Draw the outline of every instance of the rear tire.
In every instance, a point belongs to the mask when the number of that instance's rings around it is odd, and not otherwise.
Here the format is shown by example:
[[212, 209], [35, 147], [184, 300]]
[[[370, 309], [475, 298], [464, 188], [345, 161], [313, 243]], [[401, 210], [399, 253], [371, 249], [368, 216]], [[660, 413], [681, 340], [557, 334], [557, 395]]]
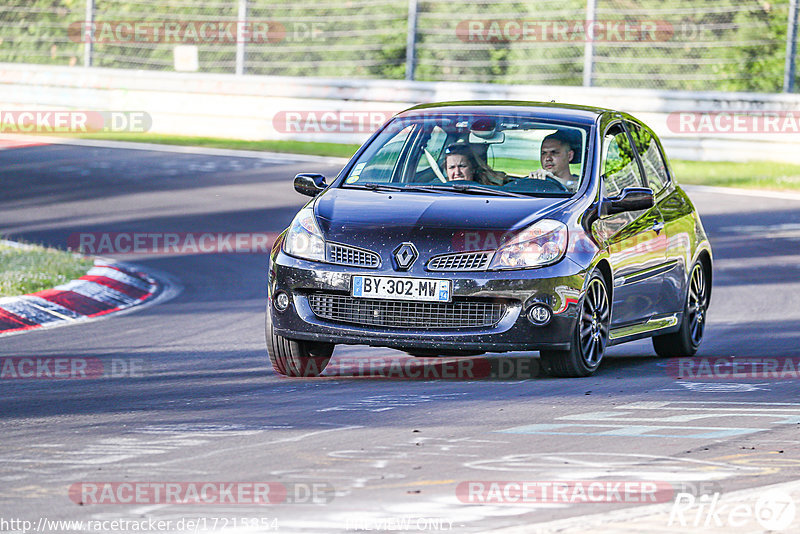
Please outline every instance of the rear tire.
[[285, 338], [274, 333], [272, 326], [271, 315], [269, 310], [266, 315], [265, 331], [268, 355], [271, 363], [276, 373], [291, 377], [316, 377], [322, 373], [330, 360], [335, 345], [331, 343], [294, 340]]
[[555, 350], [540, 350], [540, 357], [543, 370], [551, 376], [572, 378], [589, 376], [594, 373], [602, 361], [604, 351], [608, 341], [611, 307], [606, 280], [599, 271], [593, 271], [586, 286], [586, 291], [581, 301], [579, 315], [570, 349], [565, 351]]
[[702, 263], [698, 262], [693, 265], [690, 277], [681, 325], [677, 332], [653, 337], [652, 340], [655, 351], [659, 357], [689, 357], [696, 354], [703, 337], [708, 299], [707, 277]]

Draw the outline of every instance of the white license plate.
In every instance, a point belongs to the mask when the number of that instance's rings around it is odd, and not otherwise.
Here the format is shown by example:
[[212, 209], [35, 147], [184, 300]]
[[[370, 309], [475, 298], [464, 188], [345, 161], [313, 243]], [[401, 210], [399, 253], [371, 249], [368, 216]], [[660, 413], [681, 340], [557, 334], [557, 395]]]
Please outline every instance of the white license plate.
[[418, 300], [442, 302], [449, 302], [451, 297], [451, 280], [435, 280], [415, 278], [366, 276], [357, 275], [352, 277], [352, 296], [357, 297], [385, 299]]

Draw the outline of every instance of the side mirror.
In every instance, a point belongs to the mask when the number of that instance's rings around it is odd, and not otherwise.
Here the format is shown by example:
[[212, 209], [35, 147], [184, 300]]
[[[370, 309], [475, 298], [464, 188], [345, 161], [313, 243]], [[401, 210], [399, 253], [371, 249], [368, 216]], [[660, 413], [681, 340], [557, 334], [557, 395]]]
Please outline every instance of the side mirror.
[[605, 199], [605, 213], [609, 215], [633, 211], [638, 211], [648, 209], [654, 206], [654, 198], [652, 189], [648, 188], [632, 187], [625, 187], [619, 196], [609, 198]]
[[296, 174], [294, 181], [294, 188], [297, 192], [307, 196], [315, 197], [327, 187], [325, 176], [320, 174], [307, 173]]

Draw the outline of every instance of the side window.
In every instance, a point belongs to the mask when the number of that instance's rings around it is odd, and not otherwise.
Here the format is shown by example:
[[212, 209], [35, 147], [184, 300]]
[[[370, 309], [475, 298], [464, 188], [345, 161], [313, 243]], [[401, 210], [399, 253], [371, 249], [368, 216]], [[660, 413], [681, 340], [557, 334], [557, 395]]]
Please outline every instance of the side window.
[[[435, 126], [432, 131], [429, 138], [423, 147], [432, 157], [434, 161], [440, 161], [447, 139], [447, 134], [440, 126]], [[416, 169], [417, 174], [425, 170], [430, 169], [430, 165], [427, 157], [420, 157]]]
[[665, 187], [669, 180], [665, 161], [652, 132], [647, 128], [631, 122], [627, 122], [631, 135], [644, 167], [648, 185], [656, 193]]
[[626, 187], [643, 187], [644, 184], [639, 167], [636, 161], [627, 136], [619, 124], [610, 128], [604, 136], [603, 145], [603, 154], [604, 196], [609, 197], [616, 196]]
[[391, 182], [394, 170], [398, 160], [414, 127], [409, 125], [396, 134], [373, 155], [366, 161], [361, 161], [354, 167], [345, 183], [366, 182]]

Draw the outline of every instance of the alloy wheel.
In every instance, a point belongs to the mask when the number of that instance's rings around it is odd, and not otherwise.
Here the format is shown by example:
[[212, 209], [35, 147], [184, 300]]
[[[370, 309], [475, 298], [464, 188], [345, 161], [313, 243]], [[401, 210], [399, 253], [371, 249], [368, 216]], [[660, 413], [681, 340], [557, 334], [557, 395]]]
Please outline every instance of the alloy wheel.
[[581, 312], [580, 337], [580, 344], [582, 355], [587, 366], [594, 368], [600, 363], [608, 338], [610, 307], [606, 287], [599, 278], [594, 278], [590, 282], [585, 295]]
[[688, 307], [690, 334], [693, 344], [698, 345], [702, 339], [703, 335], [707, 303], [705, 274], [701, 265], [697, 264], [693, 269], [689, 287], [688, 300]]

